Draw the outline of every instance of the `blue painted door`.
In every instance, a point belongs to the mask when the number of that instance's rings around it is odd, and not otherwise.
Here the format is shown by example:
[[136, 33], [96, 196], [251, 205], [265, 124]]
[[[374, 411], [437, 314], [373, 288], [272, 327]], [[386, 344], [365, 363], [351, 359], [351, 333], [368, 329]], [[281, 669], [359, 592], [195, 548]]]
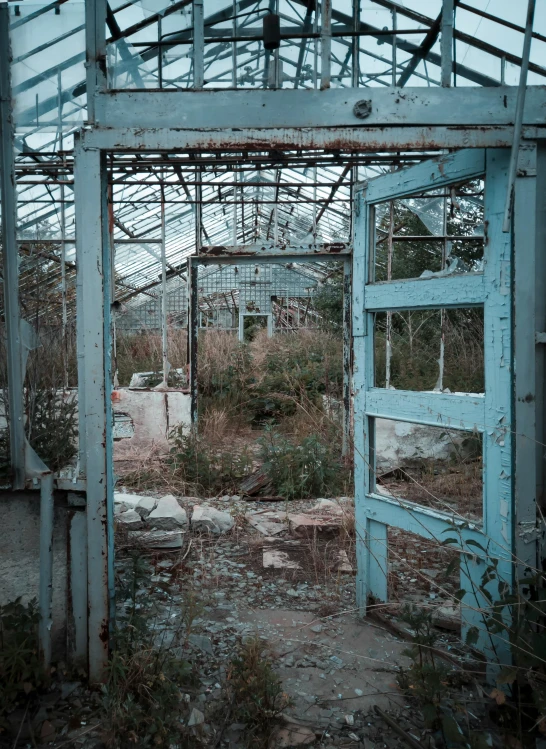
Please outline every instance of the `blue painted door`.
[[[510, 153], [503, 149], [486, 150], [470, 149], [439, 157], [372, 179], [358, 188], [355, 194], [355, 220], [352, 317], [354, 357], [353, 377], [355, 493], [358, 567], [357, 592], [359, 606], [363, 614], [370, 602], [388, 601], [389, 528], [410, 532], [445, 547], [451, 546], [460, 553], [460, 589], [453, 597], [456, 605], [460, 598], [463, 636], [472, 631], [472, 641], [492, 659], [507, 660], [507, 647], [502, 635], [491, 636], [485, 623], [504, 585], [512, 585], [513, 567], [512, 404], [511, 240], [501, 229]], [[442, 313], [459, 308], [483, 309], [484, 343], [484, 392], [475, 394], [447, 392], [442, 386], [425, 391], [398, 389], [375, 380], [374, 351], [374, 327], [378, 314], [395, 314], [397, 310], [436, 310]], [[378, 480], [376, 465], [376, 440], [378, 419], [432, 426], [482, 435], [483, 465], [483, 510], [481, 520], [465, 518], [461, 513], [420, 504], [400, 496], [386, 496]], [[378, 277], [376, 260], [379, 241], [377, 215], [391, 201], [406, 199], [424, 200], [422, 196], [456, 195], [457, 187], [474, 180], [483, 186], [483, 260], [463, 269], [443, 258], [441, 270], [428, 272], [417, 278]], [[484, 584], [484, 574], [491, 565], [496, 569], [490, 583]]]

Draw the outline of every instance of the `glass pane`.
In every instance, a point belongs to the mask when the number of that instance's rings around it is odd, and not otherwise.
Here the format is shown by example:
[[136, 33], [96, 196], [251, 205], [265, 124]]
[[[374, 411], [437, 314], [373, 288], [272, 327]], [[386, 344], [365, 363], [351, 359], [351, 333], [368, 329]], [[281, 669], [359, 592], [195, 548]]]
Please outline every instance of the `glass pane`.
[[410, 501], [457, 517], [479, 522], [483, 514], [483, 485], [482, 438], [481, 434], [387, 419], [375, 419], [376, 491], [381, 494]]

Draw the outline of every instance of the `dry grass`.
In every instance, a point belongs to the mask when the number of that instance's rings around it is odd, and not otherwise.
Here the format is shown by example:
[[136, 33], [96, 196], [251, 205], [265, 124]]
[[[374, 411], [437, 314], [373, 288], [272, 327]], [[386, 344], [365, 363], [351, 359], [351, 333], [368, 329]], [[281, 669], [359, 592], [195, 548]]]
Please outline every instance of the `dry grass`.
[[[128, 386], [131, 378], [135, 372], [162, 371], [162, 338], [160, 333], [143, 332], [130, 334], [118, 331], [116, 338], [116, 362], [119, 382], [121, 386]], [[167, 336], [168, 344], [168, 358], [173, 369], [184, 368], [187, 363], [187, 333], [185, 329], [169, 328]]]

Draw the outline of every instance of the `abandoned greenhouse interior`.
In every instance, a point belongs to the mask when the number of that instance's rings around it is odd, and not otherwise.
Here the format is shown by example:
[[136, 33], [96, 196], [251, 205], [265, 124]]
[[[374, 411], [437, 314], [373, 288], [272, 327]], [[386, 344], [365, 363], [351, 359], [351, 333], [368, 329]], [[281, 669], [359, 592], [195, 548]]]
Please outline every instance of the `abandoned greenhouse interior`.
[[545, 408], [546, 280], [546, 0], [0, 0], [0, 747], [277, 749], [299, 747], [546, 748]]

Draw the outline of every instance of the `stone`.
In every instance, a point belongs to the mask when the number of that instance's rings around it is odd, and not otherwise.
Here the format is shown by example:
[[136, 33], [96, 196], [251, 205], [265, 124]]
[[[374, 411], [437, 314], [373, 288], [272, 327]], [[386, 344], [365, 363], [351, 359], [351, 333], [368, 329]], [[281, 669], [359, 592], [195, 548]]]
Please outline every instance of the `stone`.
[[311, 625], [310, 629], [312, 632], [317, 633], [317, 634], [322, 632], [322, 626], [321, 624], [317, 624], [312, 626]]
[[227, 513], [210, 506], [194, 505], [191, 521], [192, 530], [205, 530], [217, 534], [225, 533], [233, 528], [234, 524], [234, 520], [231, 515]]
[[338, 515], [342, 515], [344, 512], [344, 510], [337, 501], [323, 498], [318, 498], [316, 505], [312, 508], [310, 512], [318, 511], [321, 512], [327, 512], [332, 513]]
[[130, 535], [133, 540], [150, 548], [159, 549], [179, 549], [183, 547], [184, 543], [184, 531], [171, 531], [153, 530], [151, 531], [133, 531]]
[[128, 528], [135, 530], [142, 527], [143, 525], [142, 519], [138, 513], [133, 509], [130, 509], [120, 513], [116, 516], [118, 521], [118, 522], [122, 523]]
[[154, 498], [150, 497], [142, 497], [138, 503], [135, 507], [135, 509], [143, 519], [146, 519], [150, 514], [156, 507], [159, 501]]
[[355, 688], [354, 691], [356, 696], [360, 697], [364, 694], [362, 690], [358, 688]]
[[201, 711], [196, 708], [193, 708], [190, 714], [187, 726], [195, 726], [203, 724], [205, 719], [204, 715]]
[[354, 716], [351, 714], [346, 714], [344, 717], [345, 723], [349, 726], [354, 726]]
[[176, 530], [188, 525], [188, 519], [185, 510], [179, 504], [177, 499], [172, 495], [166, 495], [159, 500], [155, 509], [150, 512], [147, 519], [148, 523], [154, 528], [164, 530]]
[[81, 686], [81, 682], [63, 682], [61, 686], [61, 698], [66, 699], [77, 689]]
[[306, 726], [292, 725], [279, 730], [274, 738], [275, 739], [272, 745], [281, 749], [287, 749], [294, 746], [307, 745], [314, 743], [315, 739], [315, 732]]
[[336, 571], [343, 573], [353, 573], [353, 567], [350, 562], [347, 553], [344, 549], [340, 549], [337, 553], [336, 557]]
[[203, 652], [214, 656], [214, 651], [211, 638], [202, 635], [196, 634], [190, 634], [188, 640], [190, 644], [196, 647]]
[[114, 492], [114, 505], [119, 504], [124, 504], [129, 509], [134, 509], [139, 502], [142, 498], [142, 495], [131, 494], [122, 492]]
[[42, 741], [50, 741], [54, 739], [55, 733], [55, 729], [51, 722], [46, 719], [42, 724], [40, 733], [40, 737]]
[[277, 550], [263, 550], [263, 568], [284, 569], [302, 569], [299, 563], [290, 559], [289, 555], [285, 552]]

